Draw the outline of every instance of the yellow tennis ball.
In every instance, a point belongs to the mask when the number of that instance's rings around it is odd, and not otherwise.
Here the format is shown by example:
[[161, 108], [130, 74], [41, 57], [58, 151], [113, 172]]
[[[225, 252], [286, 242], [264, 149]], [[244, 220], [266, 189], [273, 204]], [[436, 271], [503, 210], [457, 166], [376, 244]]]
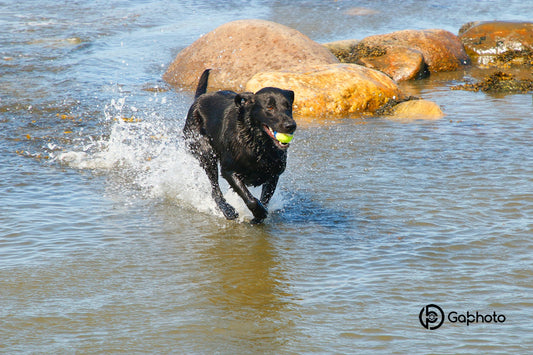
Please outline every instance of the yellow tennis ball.
[[275, 138], [280, 142], [286, 144], [292, 141], [293, 137], [293, 134], [288, 134], [276, 132], [275, 134]]

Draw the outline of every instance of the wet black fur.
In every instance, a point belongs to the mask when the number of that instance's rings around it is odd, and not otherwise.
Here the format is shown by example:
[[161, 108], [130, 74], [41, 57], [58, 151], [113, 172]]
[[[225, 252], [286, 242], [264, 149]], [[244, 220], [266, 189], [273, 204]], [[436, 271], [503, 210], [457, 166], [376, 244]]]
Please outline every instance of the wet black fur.
[[[288, 144], [281, 144], [269, 135], [266, 125], [276, 132], [292, 134], [296, 128], [296, 123], [292, 117], [293, 92], [271, 87], [263, 88], [254, 94], [249, 92], [237, 93], [230, 91], [220, 91], [206, 94], [209, 70], [205, 70], [200, 79], [196, 90], [195, 101], [189, 110], [183, 131], [191, 151], [199, 160], [211, 183], [213, 197], [219, 208], [227, 219], [234, 219], [238, 217], [238, 213], [224, 198], [218, 183], [218, 164], [220, 164], [222, 176], [226, 179], [231, 187], [244, 201], [255, 217], [252, 222], [259, 223], [267, 217], [267, 206], [276, 188], [280, 174], [285, 170]], [[254, 197], [246, 186], [263, 186], [260, 200]]]

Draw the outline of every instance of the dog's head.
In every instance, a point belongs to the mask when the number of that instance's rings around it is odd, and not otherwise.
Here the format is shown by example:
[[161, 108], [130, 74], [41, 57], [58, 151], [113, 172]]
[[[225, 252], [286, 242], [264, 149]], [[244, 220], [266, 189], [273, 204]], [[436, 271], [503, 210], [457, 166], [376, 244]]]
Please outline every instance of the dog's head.
[[280, 149], [284, 149], [288, 148], [289, 144], [280, 142], [276, 137], [276, 133], [293, 134], [297, 126], [295, 121], [292, 116], [292, 107], [294, 100], [294, 92], [289, 90], [284, 90], [272, 87], [267, 87], [260, 90], [254, 94], [245, 92], [246, 93], [237, 94], [235, 98], [235, 103], [240, 110], [251, 120], [251, 124], [263, 135], [271, 139], [275, 146]]

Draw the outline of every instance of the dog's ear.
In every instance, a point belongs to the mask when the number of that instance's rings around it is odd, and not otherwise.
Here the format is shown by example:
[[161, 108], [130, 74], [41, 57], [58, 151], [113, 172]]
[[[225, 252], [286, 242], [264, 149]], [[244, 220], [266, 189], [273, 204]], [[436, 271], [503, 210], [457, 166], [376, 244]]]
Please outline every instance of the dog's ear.
[[252, 103], [254, 94], [250, 92], [245, 92], [236, 95], [234, 101], [235, 99], [235, 104], [238, 108], [239, 107], [246, 105], [248, 103]]
[[288, 90], [284, 90], [284, 95], [291, 104], [292, 105], [294, 101], [294, 91]]

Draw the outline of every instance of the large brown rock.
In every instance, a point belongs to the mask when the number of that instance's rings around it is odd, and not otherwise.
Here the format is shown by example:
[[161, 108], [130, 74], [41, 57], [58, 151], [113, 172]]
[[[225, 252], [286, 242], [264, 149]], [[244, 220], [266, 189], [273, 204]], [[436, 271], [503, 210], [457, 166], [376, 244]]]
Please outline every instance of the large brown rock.
[[206, 34], [178, 54], [167, 70], [163, 77], [165, 81], [173, 85], [190, 89], [195, 87], [203, 70], [208, 68], [212, 69], [208, 86], [212, 89], [230, 89], [238, 91], [242, 91], [247, 81], [255, 74], [259, 72], [280, 70], [305, 65], [329, 64], [338, 62], [335, 56], [322, 46], [296, 30], [273, 22], [261, 20], [241, 20], [227, 23]]
[[533, 22], [508, 22], [494, 21], [488, 22], [475, 23], [463, 32], [460, 36], [467, 52], [473, 59], [476, 64], [484, 66], [491, 65], [526, 64], [533, 65]]
[[303, 67], [296, 69], [271, 72], [264, 72], [254, 75], [246, 85], [246, 91], [257, 92], [261, 87], [273, 86], [293, 90], [295, 94], [294, 110], [295, 114], [304, 116], [343, 115], [371, 113], [381, 107], [391, 99], [400, 99], [403, 95], [394, 81], [386, 75], [378, 71], [354, 64], [333, 64], [331, 65], [323, 65]]
[[396, 81], [400, 81], [423, 78], [429, 74], [422, 53], [417, 50], [399, 46], [370, 46], [363, 44], [356, 40], [343, 40], [345, 41], [330, 42], [323, 45], [327, 48], [338, 58], [341, 63], [353, 63], [363, 65], [369, 68], [378, 70], [386, 74]]
[[463, 45], [459, 38], [450, 32], [440, 29], [430, 29], [426, 30], [404, 30], [386, 34], [370, 36], [363, 39], [360, 43], [370, 46], [397, 46], [410, 48], [421, 52], [430, 72], [453, 71], [458, 69], [463, 65], [468, 64], [470, 60], [464, 49]]

